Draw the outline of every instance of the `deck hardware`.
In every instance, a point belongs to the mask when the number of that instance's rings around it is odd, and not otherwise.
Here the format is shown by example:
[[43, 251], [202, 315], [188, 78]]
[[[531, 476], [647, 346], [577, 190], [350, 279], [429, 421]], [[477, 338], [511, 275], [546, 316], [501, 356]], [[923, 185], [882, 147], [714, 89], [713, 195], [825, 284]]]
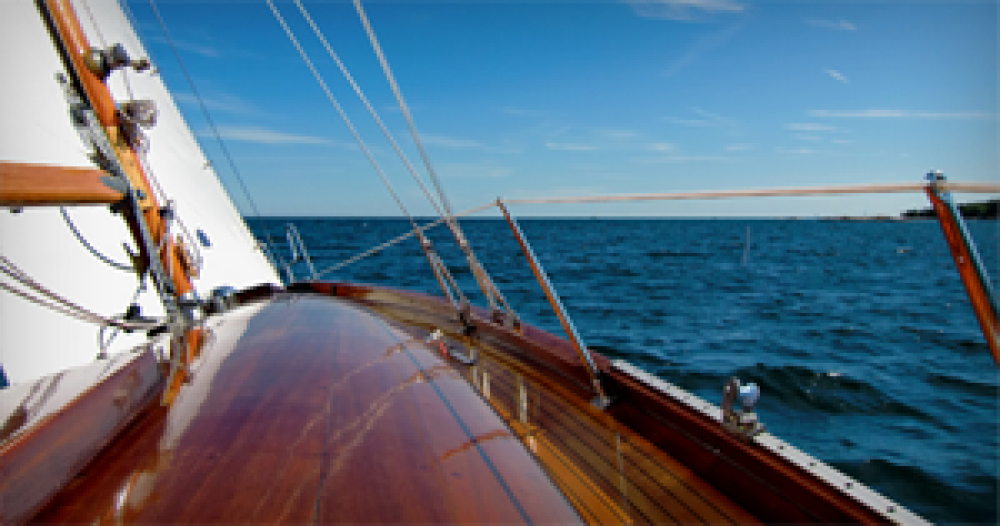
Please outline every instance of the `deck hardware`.
[[236, 295], [236, 291], [233, 287], [224, 285], [215, 288], [211, 291], [209, 299], [207, 303], [210, 312], [215, 313], [221, 313], [229, 310], [236, 305], [237, 300]]
[[286, 235], [292, 256], [291, 260], [284, 266], [288, 279], [289, 284], [295, 281], [294, 273], [292, 267], [293, 264], [301, 259], [305, 261], [309, 269], [310, 275], [310, 279], [314, 280], [318, 279], [317, 274], [310, 257], [308, 250], [297, 229], [293, 223], [286, 223]]
[[733, 377], [724, 385], [722, 406], [723, 416], [722, 426], [729, 432], [746, 439], [750, 439], [764, 431], [766, 427], [759, 422], [756, 414], [753, 409], [760, 397], [760, 392], [758, 386], [752, 382], [742, 386], [738, 378]]
[[435, 344], [446, 358], [451, 358], [465, 365], [472, 366], [478, 361], [478, 355], [474, 346], [469, 345], [468, 353], [463, 353], [458, 350], [458, 346], [445, 342], [441, 329], [437, 329], [425, 340], [428, 344], [434, 346]]
[[580, 336], [561, 302], [555, 289], [527, 241], [517, 222], [507, 209], [502, 200], [498, 199], [497, 205], [503, 213], [531, 268], [561, 323], [580, 359], [589, 374], [596, 396], [592, 401], [592, 405], [600, 410], [604, 410], [610, 405], [611, 401], [604, 391], [600, 378], [600, 372], [597, 368], [588, 349]]
[[150, 69], [150, 62], [145, 58], [136, 60], [132, 60], [122, 44], [117, 43], [106, 49], [91, 48], [85, 55], [85, 61], [88, 68], [104, 82], [114, 70], [126, 67], [130, 67], [139, 73]]

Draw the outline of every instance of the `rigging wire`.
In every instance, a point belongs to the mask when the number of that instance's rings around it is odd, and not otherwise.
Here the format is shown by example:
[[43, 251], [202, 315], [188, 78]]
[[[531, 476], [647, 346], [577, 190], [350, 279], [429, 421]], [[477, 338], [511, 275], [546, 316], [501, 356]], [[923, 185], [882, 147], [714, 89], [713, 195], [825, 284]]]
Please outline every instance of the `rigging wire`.
[[[256, 219], [260, 219], [261, 213], [250, 193], [244, 180], [218, 129], [208, 110], [207, 106], [198, 91], [191, 75], [183, 61], [177, 47], [168, 30], [164, 20], [156, 5], [155, 0], [149, 0], [150, 6], [187, 82], [201, 109], [210, 128], [218, 143], [220, 148], [230, 167]], [[268, 229], [263, 229], [267, 242], [264, 248], [266, 253], [276, 259], [279, 265], [284, 265], [284, 261], [277, 252], [272, 252], [270, 247], [276, 246]]]
[[[314, 65], [275, 5], [271, 0], [267, 0], [270, 9], [292, 43], [347, 127], [363, 152], [375, 170], [397, 204], [407, 218], [423, 246], [429, 246], [429, 242], [424, 237], [415, 220], [409, 212], [395, 191], [391, 183], [337, 100], [323, 78]], [[439, 269], [430, 253], [425, 249], [426, 254], [433, 270], [436, 275]], [[464, 303], [465, 297], [461, 291], [457, 291]], [[362, 99], [367, 103], [362, 94]], [[444, 271], [448, 273], [445, 266]], [[437, 204], [432, 200], [432, 204]], [[377, 119], [377, 115], [373, 113]]]
[[[331, 266], [318, 272], [316, 276], [321, 276], [347, 266], [384, 250], [415, 235], [417, 235], [446, 222], [446, 218], [442, 218], [419, 227], [419, 232], [415, 231], [410, 231], [350, 258], [337, 264]], [[455, 217], [461, 217], [474, 214], [496, 206], [496, 202], [491, 202], [456, 214]]]
[[[95, 29], [98, 39], [101, 43], [101, 49], [108, 49], [107, 41], [104, 37], [96, 18], [91, 9], [88, 0], [80, 0], [83, 6], [91, 23]], [[128, 94], [130, 100], [136, 100], [128, 77], [127, 67], [122, 72], [123, 83]]]
[[60, 212], [66, 224], [79, 242], [93, 255], [106, 264], [112, 267], [125, 272], [136, 272], [136, 267], [120, 263], [111, 259], [92, 246], [79, 230], [70, 217], [65, 207], [60, 207]]
[[[170, 201], [167, 195], [155, 174], [147, 158], [148, 144], [144, 141], [136, 147], [136, 156], [143, 171], [149, 180], [158, 200], [165, 203]], [[110, 266], [126, 271], [134, 272], [135, 268], [112, 261], [92, 247], [83, 237], [70, 219], [65, 209], [61, 207], [60, 210], [64, 220], [77, 238], [91, 253]], [[183, 235], [187, 238], [185, 246], [194, 251], [194, 268], [199, 272], [203, 262], [203, 257], [198, 246], [182, 218], [175, 214], [174, 219], [180, 227]], [[92, 10], [87, 0], [80, 0], [83, 6], [100, 42], [103, 49], [108, 49], [108, 43]], [[126, 68], [121, 70], [123, 80], [130, 100], [136, 100], [129, 78], [129, 70]], [[138, 27], [134, 20], [131, 10], [127, 5], [127, 1], [123, 1], [125, 14], [132, 27]], [[135, 35], [130, 33], [135, 41], [137, 50], [142, 48]], [[161, 253], [163, 248], [161, 243]]]
[[445, 214], [437, 200], [433, 196], [414, 167], [366, 97], [361, 89], [326, 39], [324, 35], [300, 1], [294, 0], [301, 13], [338, 67], [352, 87], [405, 165], [439, 215], [444, 216]]
[[411, 114], [379, 44], [372, 27], [359, 0], [354, 0], [354, 4], [371, 43], [407, 123], [412, 136], [427, 170], [429, 176], [437, 191], [447, 217], [452, 215], [451, 208], [449, 203], [427, 153], [423, 145]]
[[126, 330], [149, 330], [164, 324], [160, 321], [138, 322], [127, 322], [105, 317], [78, 305], [55, 293], [40, 284], [24, 272], [6, 257], [0, 254], [0, 271], [24, 286], [45, 297], [34, 296], [7, 283], [0, 282], [0, 287], [27, 300], [62, 314], [92, 323], [114, 326]]
[[468, 264], [492, 311], [498, 308], [498, 301], [510, 316], [516, 316], [513, 310], [494, 283], [485, 269], [478, 261], [452, 212], [450, 204], [423, 144], [413, 118], [393, 74], [372, 27], [359, 0], [354, 0], [354, 4], [374, 50], [406, 121], [416, 146], [427, 170], [428, 175], [435, 187], [444, 210], [443, 216], [456, 241], [466, 257]]

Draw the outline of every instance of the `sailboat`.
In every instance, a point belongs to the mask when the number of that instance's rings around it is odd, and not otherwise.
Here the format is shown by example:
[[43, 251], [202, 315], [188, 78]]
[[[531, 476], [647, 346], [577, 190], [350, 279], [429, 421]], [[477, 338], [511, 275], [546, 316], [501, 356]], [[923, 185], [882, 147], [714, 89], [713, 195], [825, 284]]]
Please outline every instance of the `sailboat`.
[[[463, 241], [457, 214], [446, 208], [438, 222], [413, 228], [443, 293], [435, 296], [388, 287], [316, 280], [285, 282], [269, 246], [253, 238], [146, 55], [126, 13], [114, 1], [18, 0], [3, 3], [3, 140], [0, 146], [0, 214], [2, 309], [0, 419], [0, 518], [4, 522], [310, 522], [451, 523], [455, 522], [566, 523], [756, 522], [925, 523], [918, 515], [766, 431], [753, 412], [759, 392], [735, 378], [721, 388], [722, 404], [699, 398], [624, 361], [606, 359], [585, 345], [506, 202], [497, 203], [559, 318], [565, 338], [521, 321], [467, 246], [462, 247], [490, 305], [481, 308], [467, 301], [422, 231], [441, 223]], [[927, 191], [938, 212], [990, 346], [996, 354], [996, 308], [974, 251], [946, 194], [949, 189], [997, 191], [995, 185], [961, 185], [934, 178], [925, 185], [607, 197], [602, 199], [674, 199], [876, 191]]]

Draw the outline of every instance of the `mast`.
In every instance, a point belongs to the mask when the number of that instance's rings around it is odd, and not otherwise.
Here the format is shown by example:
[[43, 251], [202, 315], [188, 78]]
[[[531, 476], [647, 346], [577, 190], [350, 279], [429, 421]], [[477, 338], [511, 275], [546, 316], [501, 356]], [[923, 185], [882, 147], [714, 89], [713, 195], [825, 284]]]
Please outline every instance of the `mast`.
[[146, 101], [116, 102], [105, 82], [113, 70], [130, 66], [140, 72], [149, 67], [147, 62], [130, 60], [120, 44], [103, 51], [92, 47], [84, 33], [75, 11], [69, 0], [36, 0], [37, 7], [59, 52], [69, 77], [64, 86], [69, 97], [78, 96], [87, 109], [76, 114], [92, 120], [82, 124], [92, 135], [97, 163], [112, 175], [125, 190], [125, 198], [112, 209], [122, 213], [129, 230], [139, 249], [137, 271], [141, 274], [149, 270], [177, 338], [172, 353], [171, 379], [163, 400], [168, 403], [186, 375], [182, 373], [194, 355], [200, 338], [200, 329], [194, 327], [194, 310], [199, 304], [192, 281], [194, 269], [178, 239], [171, 234], [170, 227], [173, 211], [158, 202], [148, 178], [141, 165], [136, 121], [145, 120], [144, 124], [151, 125], [155, 120], [155, 109]]

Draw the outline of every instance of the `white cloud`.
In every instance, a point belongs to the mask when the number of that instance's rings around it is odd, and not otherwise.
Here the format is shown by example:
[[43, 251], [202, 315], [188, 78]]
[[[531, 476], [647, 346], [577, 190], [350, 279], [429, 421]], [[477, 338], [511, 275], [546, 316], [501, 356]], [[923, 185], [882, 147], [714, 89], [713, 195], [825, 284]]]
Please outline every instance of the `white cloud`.
[[849, 83], [849, 80], [842, 74], [836, 70], [830, 69], [823, 70], [832, 77], [837, 80], [843, 83]]
[[510, 175], [514, 171], [512, 168], [481, 163], [443, 163], [439, 165], [439, 170], [443, 176], [452, 177], [489, 178], [504, 177]]
[[543, 111], [509, 107], [505, 107], [500, 110], [506, 114], [525, 117], [539, 117], [544, 115]]
[[[173, 45], [179, 49], [195, 53], [196, 54], [211, 58], [218, 58], [222, 57], [222, 53], [218, 50], [212, 47], [205, 45], [183, 40], [173, 39]], [[155, 37], [155, 36], [148, 39], [154, 42], [162, 44], [170, 44], [170, 41], [162, 37]]]
[[837, 127], [822, 124], [808, 123], [788, 123], [784, 125], [786, 129], [798, 131], [836, 131]]
[[853, 142], [852, 140], [844, 139], [834, 139], [830, 142], [837, 144], [852, 144]]
[[738, 13], [745, 11], [745, 6], [734, 0], [625, 0], [633, 9], [635, 13], [642, 17], [655, 19], [689, 21], [696, 20], [701, 14]]
[[699, 59], [708, 52], [725, 44], [741, 29], [746, 22], [743, 21], [717, 31], [709, 33], [696, 40], [687, 50], [664, 71], [664, 75], [670, 77], [685, 67]]
[[[256, 111], [252, 104], [236, 97], [229, 95], [225, 95], [217, 97], [201, 97], [201, 102], [210, 110], [241, 114], [255, 113]], [[199, 105], [198, 97], [191, 93], [182, 92], [172, 93], [175, 100], [183, 104]]]
[[795, 138], [801, 140], [813, 141], [817, 141], [821, 140], [821, 138], [817, 136], [801, 134], [797, 134], [796, 133]]
[[834, 21], [818, 19], [806, 19], [805, 22], [812, 25], [829, 29], [851, 31], [856, 30], [856, 26], [851, 22], [844, 20], [840, 20]]
[[679, 124], [694, 126], [706, 127], [735, 126], [737, 123], [731, 119], [701, 109], [697, 107], [690, 107], [691, 111], [703, 117], [702, 119], [678, 119], [674, 118], [668, 119], [672, 122]]
[[803, 154], [803, 155], [820, 153], [820, 150], [810, 149], [788, 149], [779, 147], [775, 149], [777, 153], [798, 154]]
[[450, 137], [441, 135], [431, 135], [425, 134], [420, 136], [423, 143], [425, 144], [449, 148], [467, 149], [472, 148], [481, 148], [484, 146], [481, 142], [474, 140]]
[[866, 110], [810, 110], [809, 114], [816, 117], [863, 118], [909, 118], [932, 119], [973, 119], [996, 118], [996, 113], [980, 112], [936, 112], [905, 110], [873, 109]]
[[568, 151], [590, 151], [599, 150], [596, 146], [573, 143], [559, 143], [547, 142], [546, 147], [551, 150]]
[[609, 139], [619, 140], [636, 138], [642, 135], [638, 132], [630, 130], [602, 129], [597, 129], [593, 132], [595, 133]]
[[651, 143], [647, 145], [647, 149], [655, 151], [664, 152], [672, 152], [677, 150], [676, 144], [671, 143]]
[[732, 145], [727, 145], [725, 149], [728, 151], [748, 151], [753, 149], [753, 146], [748, 144], [730, 144]]
[[[227, 140], [267, 144], [324, 144], [333, 145], [339, 143], [326, 138], [312, 136], [292, 134], [255, 126], [217, 126], [218, 132], [223, 139]], [[209, 130], [198, 134], [202, 136], [213, 136]]]
[[645, 157], [635, 158], [631, 161], [639, 163], [650, 163], [654, 164], [665, 163], [688, 162], [713, 161], [734, 161], [734, 158], [723, 156], [692, 156], [668, 155], [667, 156]]

